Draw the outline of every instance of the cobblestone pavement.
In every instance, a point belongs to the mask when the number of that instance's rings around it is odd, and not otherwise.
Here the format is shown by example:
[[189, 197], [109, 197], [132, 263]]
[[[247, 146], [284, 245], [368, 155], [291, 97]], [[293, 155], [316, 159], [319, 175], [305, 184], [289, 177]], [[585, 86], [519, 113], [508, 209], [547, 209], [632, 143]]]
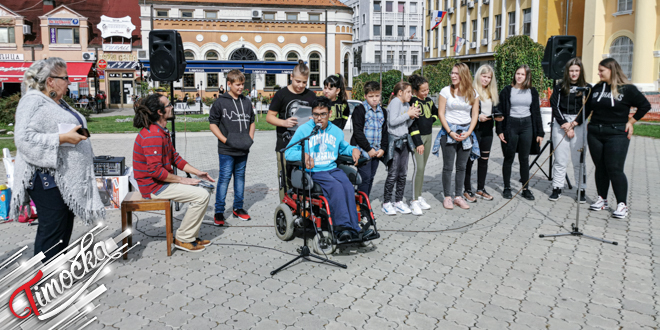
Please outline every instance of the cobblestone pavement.
[[[128, 261], [115, 261], [112, 273], [101, 281], [110, 289], [96, 301], [98, 321], [92, 328], [272, 329], [380, 329], [391, 328], [426, 329], [651, 329], [659, 327], [660, 298], [660, 205], [651, 199], [660, 194], [660, 140], [633, 136], [626, 168], [630, 185], [630, 216], [624, 220], [611, 219], [609, 211], [591, 212], [574, 202], [575, 190], [568, 190], [558, 202], [547, 201], [552, 185], [540, 172], [530, 182], [537, 201], [530, 202], [518, 197], [508, 204], [500, 197], [502, 158], [499, 143], [494, 144], [487, 185], [496, 200], [473, 203], [470, 210], [444, 210], [441, 205], [441, 159], [431, 156], [426, 173], [424, 196], [434, 208], [418, 218], [411, 215], [387, 217], [380, 210], [385, 173], [383, 165], [379, 169], [372, 199], [382, 236], [372, 246], [343, 248], [330, 258], [348, 265], [346, 270], [323, 264], [305, 262], [294, 265], [272, 277], [269, 272], [293, 257], [277, 251], [231, 244], [251, 244], [293, 253], [303, 240], [283, 242], [276, 238], [272, 226], [273, 212], [278, 203], [274, 150], [275, 133], [259, 131], [248, 161], [246, 184], [246, 206], [254, 220], [246, 223], [230, 218], [225, 228], [202, 225], [201, 236], [216, 243], [200, 254], [192, 254], [176, 250], [170, 258], [166, 256], [165, 238], [153, 238], [136, 231], [133, 239], [141, 244], [130, 252]], [[218, 177], [216, 142], [211, 133], [177, 134], [178, 151], [195, 166]], [[27, 244], [31, 252], [36, 228], [16, 223], [3, 224], [0, 236], [0, 253], [5, 256]], [[130, 165], [134, 135], [94, 135], [94, 148], [97, 155], [124, 155]], [[619, 241], [618, 247], [573, 237], [550, 239], [537, 238], [539, 234], [564, 232], [569, 229], [579, 205], [586, 234]], [[137, 229], [150, 235], [165, 235], [163, 215], [138, 213]], [[120, 213], [112, 210], [106, 220], [109, 228], [103, 233], [109, 237], [120, 233]], [[501, 207], [498, 212], [474, 225], [458, 231], [428, 232], [467, 225]], [[593, 166], [589, 165], [588, 203], [594, 199]], [[73, 238], [89, 229], [77, 222]], [[211, 221], [214, 211], [211, 201], [206, 219]], [[514, 170], [514, 188], [519, 188], [517, 169]], [[410, 200], [411, 190], [409, 179], [405, 197]], [[227, 202], [234, 200], [231, 184]]]

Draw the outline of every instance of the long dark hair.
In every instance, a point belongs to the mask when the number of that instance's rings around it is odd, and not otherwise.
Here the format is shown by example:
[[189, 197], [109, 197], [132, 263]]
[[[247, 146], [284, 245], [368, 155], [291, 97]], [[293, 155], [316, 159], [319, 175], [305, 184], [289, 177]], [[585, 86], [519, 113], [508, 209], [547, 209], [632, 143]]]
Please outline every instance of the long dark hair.
[[160, 98], [163, 97], [159, 94], [152, 94], [140, 100], [138, 105], [136, 109], [133, 123], [134, 127], [139, 128], [147, 128], [153, 123], [157, 122], [160, 118], [159, 111], [165, 111], [165, 106], [161, 103]]
[[580, 73], [577, 80], [576, 85], [579, 87], [583, 87], [587, 86], [587, 84], [584, 75], [584, 68], [581, 60], [577, 57], [568, 61], [565, 67], [563, 78], [561, 85], [562, 93], [565, 95], [569, 95], [571, 88], [571, 81], [569, 71], [570, 67], [575, 65], [580, 67]]
[[413, 92], [419, 92], [420, 87], [424, 84], [429, 82], [428, 81], [427, 79], [421, 76], [417, 75], [413, 75], [408, 78], [408, 82], [411, 84]]
[[403, 81], [399, 81], [394, 87], [393, 92], [389, 99], [388, 104], [391, 103], [394, 98], [398, 97], [398, 93], [401, 91], [405, 91], [407, 88], [411, 86], [411, 84], [407, 82]]
[[324, 87], [335, 88], [336, 88], [340, 89], [340, 93], [338, 94], [337, 101], [339, 102], [343, 102], [347, 100], [347, 96], [345, 88], [344, 80], [341, 74], [337, 74], [327, 77], [324, 81]]

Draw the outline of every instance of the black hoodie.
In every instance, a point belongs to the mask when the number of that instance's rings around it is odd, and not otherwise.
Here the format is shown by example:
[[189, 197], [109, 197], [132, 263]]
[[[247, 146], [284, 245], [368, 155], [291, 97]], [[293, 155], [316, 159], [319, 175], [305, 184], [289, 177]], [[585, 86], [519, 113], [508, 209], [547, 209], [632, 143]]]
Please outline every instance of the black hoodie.
[[248, 154], [253, 141], [249, 134], [251, 124], [255, 122], [255, 117], [251, 101], [241, 94], [238, 99], [234, 99], [228, 92], [219, 96], [212, 106], [210, 110], [209, 122], [218, 126], [221, 132], [227, 139], [226, 143], [223, 143], [218, 140], [218, 153], [231, 156], [243, 156]]
[[[628, 122], [631, 107], [636, 107], [637, 111], [633, 116], [634, 119], [639, 120], [651, 109], [651, 105], [647, 98], [639, 91], [635, 85], [630, 84], [619, 86], [618, 91], [618, 97], [614, 97], [611, 92], [611, 85], [604, 82], [600, 82], [594, 86], [585, 106], [585, 118], [592, 114], [590, 123], [599, 124], [624, 124]], [[583, 121], [580, 115], [576, 120], [579, 124]]]

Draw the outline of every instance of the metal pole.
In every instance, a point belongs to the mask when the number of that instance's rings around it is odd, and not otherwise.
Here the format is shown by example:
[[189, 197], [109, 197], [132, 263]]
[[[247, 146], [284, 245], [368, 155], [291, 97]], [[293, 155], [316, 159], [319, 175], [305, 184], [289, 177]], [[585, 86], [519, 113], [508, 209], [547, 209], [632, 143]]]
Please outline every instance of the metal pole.
[[381, 57], [379, 65], [379, 72], [380, 90], [382, 91], [383, 88], [382, 83], [382, 57], [384, 56], [383, 49], [383, 43], [382, 45], [383, 37], [383, 33], [382, 29], [384, 25], [383, 17], [382, 0], [381, 2], [380, 11], [380, 15], [381, 21], [379, 33], [380, 35], [380, 53]]
[[[424, 13], [423, 17], [421, 33], [420, 33], [422, 41], [421, 40], [422, 45], [422, 49], [420, 61], [421, 69], [421, 75], [423, 78], [424, 74], [424, 70], [423, 61], [425, 55], [424, 48], [424, 34], [425, 28], [426, 16], [427, 12], [424, 8], [425, 3], [426, 2], [422, 1], [422, 13]], [[430, 48], [430, 43], [429, 46]]]
[[[402, 16], [402, 24], [404, 28], [402, 39], [402, 47], [400, 55], [400, 59], [401, 57], [401, 53], [403, 53], [405, 54], [405, 36], [407, 35], [405, 32], [405, 2], [404, 4]], [[400, 63], [401, 77], [401, 81], [403, 81], [403, 64]]]
[[[326, 8], [325, 13], [325, 75], [327, 76], [329, 75], [328, 68], [328, 12]], [[319, 79], [321, 79], [320, 76]], [[320, 81], [319, 84], [320, 86]]]
[[570, 0], [566, 0], [566, 8], [565, 25], [565, 35], [568, 35], [568, 31], [569, 15], [569, 10]]
[[99, 87], [99, 78], [100, 76], [98, 72], [98, 68], [96, 62], [97, 64], [99, 59], [98, 56], [98, 47], [95, 48], [95, 53], [96, 63], [94, 63], [95, 70], [97, 74], [95, 78], [95, 91], [98, 95]]

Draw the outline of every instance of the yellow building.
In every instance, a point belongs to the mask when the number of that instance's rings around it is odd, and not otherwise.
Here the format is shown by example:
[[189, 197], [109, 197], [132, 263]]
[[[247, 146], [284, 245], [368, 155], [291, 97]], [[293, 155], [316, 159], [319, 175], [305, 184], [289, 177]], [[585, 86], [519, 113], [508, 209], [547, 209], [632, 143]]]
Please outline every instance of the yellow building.
[[611, 57], [617, 60], [633, 83], [643, 91], [659, 91], [660, 65], [660, 3], [656, 0], [586, 0], [586, 8], [590, 8], [584, 15], [584, 34], [582, 58], [585, 66], [586, 77], [589, 82], [598, 82], [597, 64], [604, 58]]
[[[578, 56], [581, 56], [582, 34], [582, 18], [584, 14], [584, 1], [570, 1], [568, 19], [566, 21], [566, 1], [542, 0], [439, 0], [426, 2], [429, 10], [425, 19], [424, 64], [433, 64], [447, 57], [455, 57], [469, 64], [473, 70], [485, 62], [493, 60], [493, 54], [495, 47], [511, 36], [522, 35], [528, 35], [535, 41], [545, 44], [549, 36], [563, 34], [568, 28], [568, 34], [578, 36]], [[437, 28], [430, 30], [436, 23], [431, 21], [432, 10], [439, 10], [447, 12], [442, 22]], [[466, 41], [459, 51], [454, 47], [458, 36]]]

